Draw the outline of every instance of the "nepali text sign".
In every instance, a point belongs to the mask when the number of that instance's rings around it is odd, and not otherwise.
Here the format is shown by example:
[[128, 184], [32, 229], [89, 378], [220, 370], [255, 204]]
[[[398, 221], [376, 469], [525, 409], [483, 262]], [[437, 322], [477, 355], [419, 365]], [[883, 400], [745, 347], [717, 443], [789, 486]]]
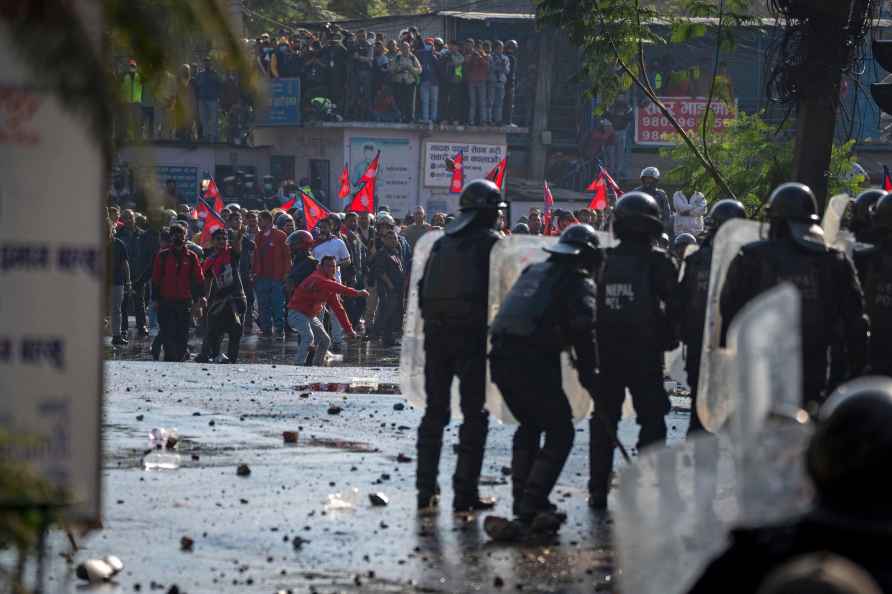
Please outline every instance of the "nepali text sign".
[[454, 158], [459, 151], [463, 151], [463, 163], [465, 183], [482, 178], [502, 160], [506, 153], [506, 145], [473, 144], [447, 141], [437, 142], [425, 142], [424, 177], [424, 185], [430, 187], [450, 187], [452, 173], [446, 169], [446, 158]]
[[[669, 119], [650, 101], [646, 106], [638, 106], [635, 111], [635, 143], [639, 145], [660, 146], [668, 146], [674, 144], [673, 139], [677, 134]], [[701, 125], [703, 115], [709, 99], [701, 97], [661, 97], [660, 100], [676, 118], [683, 129], [689, 132], [693, 131]], [[722, 101], [713, 100], [710, 110], [715, 114], [714, 132], [720, 132], [736, 115], [736, 106], [729, 106]]]
[[300, 80], [295, 78], [283, 78], [270, 81], [269, 91], [270, 105], [264, 123], [268, 125], [295, 125], [301, 122], [300, 106], [301, 99], [300, 92]]
[[197, 196], [199, 189], [198, 167], [182, 166], [157, 165], [155, 168], [157, 177], [160, 184], [164, 186], [168, 180], [172, 180], [175, 184], [176, 188], [176, 193], [179, 203], [193, 204], [197, 204]]
[[[375, 207], [388, 206], [395, 217], [402, 217], [417, 205], [418, 145], [417, 140], [406, 138], [348, 136], [346, 142], [347, 156], [351, 187], [354, 193], [361, 188], [360, 180], [380, 150], [380, 156], [375, 193]], [[348, 197], [344, 203], [348, 203], [351, 197]]]
[[[14, 34], [0, 22], [0, 395], [0, 457], [7, 462], [20, 464], [67, 493], [69, 519], [94, 524], [100, 520], [101, 472], [102, 349], [101, 345], [107, 230], [100, 214], [103, 209], [103, 162], [100, 148], [86, 119], [65, 108], [60, 100], [35, 81], [12, 41]], [[26, 502], [0, 499], [0, 505], [56, 504], [62, 501]], [[0, 496], [15, 497], [15, 492]]]

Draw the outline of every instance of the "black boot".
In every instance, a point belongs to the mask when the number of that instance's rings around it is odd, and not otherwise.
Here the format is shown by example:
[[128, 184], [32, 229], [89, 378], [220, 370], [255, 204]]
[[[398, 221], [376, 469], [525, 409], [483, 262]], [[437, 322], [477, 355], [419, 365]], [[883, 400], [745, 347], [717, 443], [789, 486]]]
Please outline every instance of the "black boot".
[[436, 443], [423, 438], [420, 426], [418, 440], [416, 480], [418, 511], [431, 511], [436, 509], [438, 503], [439, 488], [437, 484], [438, 472], [442, 443]]
[[483, 460], [483, 451], [467, 451], [471, 448], [460, 448], [455, 473], [453, 479], [454, 498], [453, 503], [453, 511], [462, 513], [491, 510], [495, 507], [496, 500], [490, 497], [480, 498], [478, 486]]

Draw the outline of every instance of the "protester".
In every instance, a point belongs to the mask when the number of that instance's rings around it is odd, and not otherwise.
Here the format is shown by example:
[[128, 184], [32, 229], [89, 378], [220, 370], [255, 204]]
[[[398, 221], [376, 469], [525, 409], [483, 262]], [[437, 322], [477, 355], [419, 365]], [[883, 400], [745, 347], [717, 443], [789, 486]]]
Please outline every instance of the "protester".
[[408, 242], [413, 251], [418, 239], [432, 229], [431, 225], [425, 222], [425, 209], [421, 206], [417, 206], [412, 217], [412, 223], [405, 228], [401, 234]]
[[126, 294], [131, 293], [130, 271], [126, 246], [121, 240], [115, 237], [114, 224], [110, 218], [107, 222], [108, 230], [108, 248], [110, 256], [111, 270], [109, 305], [110, 311], [110, 328], [113, 336], [112, 341], [113, 346], [124, 346], [128, 344], [127, 339], [121, 334], [122, 324], [122, 303]]
[[[240, 262], [244, 229], [240, 227], [236, 231], [234, 239], [230, 246], [227, 229], [217, 228], [212, 234], [213, 252], [202, 265], [202, 270], [205, 277], [205, 294], [208, 305], [206, 349], [196, 358], [197, 362], [237, 363], [242, 333], [242, 317], [246, 309], [246, 300], [240, 276]], [[221, 343], [224, 335], [228, 336], [228, 348], [227, 355], [221, 354]]]
[[402, 329], [403, 295], [403, 290], [406, 280], [406, 269], [401, 255], [399, 238], [395, 229], [389, 228], [382, 235], [382, 248], [378, 250], [370, 264], [370, 272], [375, 278], [375, 284], [378, 289], [378, 307], [375, 318], [375, 334], [382, 339], [384, 346], [393, 346]]
[[303, 281], [294, 291], [288, 304], [289, 313], [288, 318], [289, 325], [296, 331], [300, 338], [296, 359], [296, 365], [305, 365], [310, 346], [315, 344], [316, 350], [312, 364], [318, 366], [323, 364], [331, 340], [319, 317], [325, 305], [335, 315], [347, 335], [353, 337], [355, 333], [338, 295], [350, 297], [360, 297], [367, 296], [366, 291], [356, 291], [336, 281], [337, 263], [335, 256], [324, 256], [320, 262], [319, 268]]
[[[332, 219], [322, 219], [317, 225], [315, 230], [318, 231], [317, 241], [313, 250], [313, 256], [321, 262], [326, 255], [334, 257], [336, 265], [334, 278], [338, 283], [342, 282], [341, 268], [352, 263], [350, 253], [344, 241], [337, 234], [337, 230], [333, 229]], [[332, 316], [331, 320], [332, 338], [331, 351], [336, 354], [342, 354], [344, 349], [344, 341], [345, 327], [340, 322], [340, 318]], [[329, 310], [329, 314], [334, 313]]]
[[263, 337], [284, 338], [284, 330], [285, 326], [284, 313], [285, 298], [284, 293], [284, 279], [291, 265], [290, 256], [286, 241], [287, 236], [283, 231], [273, 228], [272, 215], [267, 211], [262, 211], [258, 217], [259, 231], [255, 240], [256, 245], [252, 266], [259, 313], [258, 322]]
[[145, 299], [146, 283], [151, 274], [151, 269], [153, 253], [147, 251], [150, 249], [146, 237], [146, 233], [136, 226], [136, 215], [133, 210], [127, 209], [122, 212], [121, 219], [124, 225], [117, 230], [116, 238], [124, 243], [133, 287], [133, 291], [128, 291], [122, 305], [120, 335], [124, 339], [128, 338], [129, 317], [132, 313], [135, 317], [138, 338], [142, 338], [148, 336]]
[[169, 248], [161, 250], [155, 259], [152, 278], [152, 293], [158, 313], [160, 343], [164, 350], [164, 361], [184, 361], [187, 351], [187, 344], [192, 315], [198, 316], [207, 304], [203, 291], [204, 278], [198, 256], [186, 248], [186, 228], [179, 224], [173, 224], [170, 229], [171, 244]]

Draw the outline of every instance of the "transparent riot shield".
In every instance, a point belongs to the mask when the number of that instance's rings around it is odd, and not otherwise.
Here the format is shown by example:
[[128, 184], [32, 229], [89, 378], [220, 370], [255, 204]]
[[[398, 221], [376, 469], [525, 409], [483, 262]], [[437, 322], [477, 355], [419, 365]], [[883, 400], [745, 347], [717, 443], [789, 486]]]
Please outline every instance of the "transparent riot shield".
[[[688, 386], [687, 377], [687, 373], [685, 369], [686, 357], [686, 351], [684, 346], [680, 345], [678, 348], [665, 354], [665, 375], [668, 379], [666, 387], [670, 394], [679, 389], [683, 391], [690, 391], [691, 386]], [[686, 259], [699, 250], [699, 245], [690, 245], [685, 247], [684, 259]], [[685, 270], [684, 260], [679, 269], [679, 281], [683, 278]], [[696, 414], [693, 410], [691, 414]]]
[[720, 296], [730, 264], [742, 246], [760, 239], [760, 223], [741, 219], [732, 219], [723, 224], [714, 238], [701, 360], [698, 389], [697, 412], [705, 428], [714, 433], [726, 422], [729, 413], [734, 383], [734, 353], [729, 349], [720, 347], [722, 320], [719, 305]]
[[823, 217], [821, 225], [824, 231], [825, 240], [828, 246], [844, 249], [842, 246], [837, 245], [841, 228], [842, 221], [848, 206], [854, 199], [846, 194], [841, 194], [832, 197], [829, 201]]
[[746, 457], [740, 456], [728, 435], [703, 433], [676, 447], [655, 446], [642, 451], [637, 463], [620, 469], [618, 490], [614, 507], [614, 534], [620, 574], [620, 591], [639, 594], [682, 594], [690, 589], [713, 558], [725, 549], [732, 528], [763, 526], [807, 512], [811, 504], [811, 488], [804, 474], [804, 452], [812, 432], [812, 425], [769, 421], [758, 439], [752, 443]]
[[[423, 235], [417, 242], [413, 252], [412, 269], [410, 273], [410, 289], [404, 323], [400, 362], [400, 384], [403, 397], [412, 404], [424, 408], [426, 401], [426, 394], [424, 380], [425, 357], [423, 320], [418, 305], [418, 283], [423, 275], [426, 263], [436, 240], [443, 236], [443, 231], [432, 231]], [[452, 387], [453, 401], [452, 412], [456, 415], [460, 414], [458, 403], [458, 384], [454, 381]]]
[[[528, 265], [544, 261], [549, 255], [543, 248], [557, 241], [557, 237], [550, 237], [523, 235], [515, 235], [500, 241], [494, 246], [490, 259], [489, 322], [493, 321], [506, 295], [524, 270]], [[562, 380], [563, 388], [568, 398], [576, 421], [586, 418], [590, 413], [592, 406], [592, 400], [588, 392], [579, 384], [577, 374], [569, 355], [562, 353]], [[490, 379], [489, 367], [487, 366], [486, 407], [495, 418], [504, 423], [516, 423], [496, 386]], [[611, 247], [615, 242], [609, 233], [598, 232], [601, 247]]]
[[755, 298], [742, 309], [731, 323], [728, 334], [729, 348], [736, 353], [735, 397], [731, 401], [731, 426], [733, 439], [743, 450], [761, 432], [770, 415], [793, 420], [804, 419], [801, 409], [802, 391], [802, 356], [800, 300], [799, 292], [791, 283], [784, 283]]

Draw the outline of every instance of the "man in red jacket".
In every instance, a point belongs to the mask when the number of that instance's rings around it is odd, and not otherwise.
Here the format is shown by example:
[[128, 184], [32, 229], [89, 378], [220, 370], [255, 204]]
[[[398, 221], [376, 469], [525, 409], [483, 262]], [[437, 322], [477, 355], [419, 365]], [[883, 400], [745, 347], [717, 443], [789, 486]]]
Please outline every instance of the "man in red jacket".
[[321, 261], [319, 268], [303, 281], [294, 291], [288, 304], [288, 323], [298, 334], [300, 338], [297, 355], [297, 365], [305, 364], [310, 345], [315, 343], [316, 349], [312, 364], [318, 366], [322, 364], [331, 341], [319, 317], [326, 304], [340, 322], [347, 335], [352, 337], [357, 336], [342, 305], [339, 295], [350, 297], [368, 297], [368, 291], [358, 291], [340, 283], [335, 280], [337, 265], [336, 259], [332, 256], [324, 256]]
[[170, 227], [171, 246], [160, 251], [155, 257], [152, 276], [152, 293], [157, 311], [161, 340], [164, 350], [164, 361], [184, 361], [186, 354], [191, 314], [200, 312], [206, 305], [204, 294], [204, 277], [200, 263], [194, 252], [185, 248], [186, 231], [184, 226], [175, 224]]
[[284, 338], [284, 306], [285, 302], [284, 287], [285, 279], [291, 268], [290, 250], [287, 245], [287, 237], [284, 232], [273, 227], [272, 215], [267, 211], [262, 211], [259, 216], [260, 231], [255, 238], [255, 249], [252, 263], [259, 314], [258, 322], [264, 337], [274, 336], [278, 338]]

